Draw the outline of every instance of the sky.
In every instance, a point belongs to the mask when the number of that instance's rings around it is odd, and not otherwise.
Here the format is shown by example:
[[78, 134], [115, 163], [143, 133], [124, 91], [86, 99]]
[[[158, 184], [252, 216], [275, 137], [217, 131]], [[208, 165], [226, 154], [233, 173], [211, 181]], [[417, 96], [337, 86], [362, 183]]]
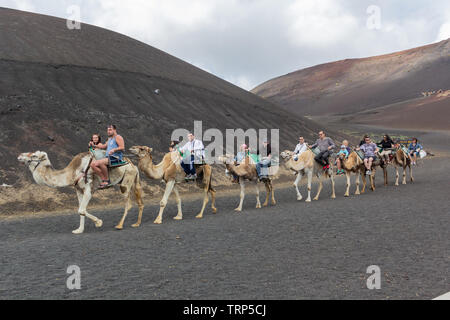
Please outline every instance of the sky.
[[369, 0], [192, 0], [0, 0], [0, 6], [65, 18], [77, 17], [77, 11], [72, 8], [79, 8], [79, 21], [106, 28], [132, 37], [171, 54], [215, 75], [248, 90], [270, 79], [301, 69], [319, 64], [343, 59], [373, 56], [412, 48], [436, 42], [450, 38], [450, 1], [446, 0]]

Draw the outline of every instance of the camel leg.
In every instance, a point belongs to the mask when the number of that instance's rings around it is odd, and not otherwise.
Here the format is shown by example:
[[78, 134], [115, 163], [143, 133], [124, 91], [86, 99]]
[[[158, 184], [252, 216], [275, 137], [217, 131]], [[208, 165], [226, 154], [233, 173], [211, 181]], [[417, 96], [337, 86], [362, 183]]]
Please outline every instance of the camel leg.
[[103, 225], [103, 221], [94, 216], [90, 214], [86, 210], [90, 200], [92, 197], [91, 190], [90, 186], [86, 186], [83, 193], [82, 194], [80, 203], [79, 208], [79, 213], [81, 217], [80, 220], [80, 227], [76, 230], [73, 231], [73, 234], [82, 234], [84, 231], [84, 224], [85, 220], [84, 217], [88, 218], [94, 222], [96, 227], [99, 228]]
[[142, 188], [140, 184], [140, 181], [138, 181], [135, 187], [135, 191], [134, 189], [136, 201], [138, 205], [139, 210], [138, 219], [136, 223], [131, 226], [134, 228], [136, 228], [140, 226], [142, 221], [142, 217], [143, 213], [144, 205], [142, 197]]
[[274, 188], [271, 180], [269, 183], [270, 184], [271, 196], [272, 205], [276, 205], [277, 201], [276, 203], [274, 192]]
[[312, 170], [307, 172], [308, 185], [307, 190], [308, 188], [308, 196], [306, 200], [306, 202], [311, 202], [311, 198], [312, 182], [313, 172]]
[[263, 202], [263, 207], [267, 207], [269, 204], [269, 199], [271, 191], [269, 181], [265, 181], [264, 184], [265, 184], [266, 194], [266, 198], [264, 204]]
[[178, 221], [183, 219], [182, 208], [181, 203], [181, 199], [179, 193], [179, 191], [176, 185], [175, 185], [173, 189], [173, 190], [175, 194], [177, 206], [178, 212], [177, 216], [174, 217], [174, 220], [178, 220]]
[[363, 185], [361, 192], [361, 194], [364, 194], [365, 192], [367, 181], [366, 182], [366, 177], [364, 171], [361, 171], [361, 177]]
[[212, 204], [211, 205], [212, 211], [214, 214], [217, 213], [217, 208], [215, 207], [216, 197], [216, 190], [211, 187], [210, 187], [209, 191], [211, 195], [211, 200]]
[[294, 182], [294, 186], [296, 190], [297, 196], [297, 200], [300, 201], [303, 199], [303, 198], [299, 190], [298, 186], [303, 176], [304, 175], [300, 172], [298, 172], [297, 176]]
[[330, 176], [332, 189], [332, 193], [331, 197], [332, 199], [336, 199], [335, 187], [335, 183], [334, 178], [332, 173]]
[[261, 208], [260, 196], [260, 192], [258, 182], [256, 179], [255, 183], [256, 199], [257, 205], [256, 203], [256, 208], [259, 209]]
[[355, 177], [355, 182], [356, 186], [355, 195], [359, 195], [361, 194], [360, 189], [360, 175], [358, 171], [357, 170]]
[[121, 230], [123, 229], [123, 225], [124, 223], [129, 210], [132, 208], [131, 193], [128, 191], [127, 190], [125, 209], [122, 218], [118, 224], [115, 228], [117, 230]]
[[163, 198], [160, 203], [160, 210], [158, 216], [154, 222], [154, 224], [162, 224], [162, 218], [164, 210], [168, 202], [169, 197], [175, 185], [175, 180], [170, 180], [166, 185], [165, 192]]
[[203, 203], [201, 211], [196, 217], [198, 219], [202, 219], [203, 217], [204, 211], [208, 202], [209, 202], [209, 198], [208, 193], [209, 185], [207, 185], [204, 190], [204, 196]]
[[[80, 225], [78, 229], [73, 231], [74, 234], [80, 234], [84, 232], [85, 220], [85, 215], [79, 210], [80, 218]], [[82, 202], [83, 196], [83, 192], [77, 188], [76, 191], [79, 203], [79, 208], [80, 210]]]
[[384, 169], [383, 167], [384, 179], [384, 185], [387, 186], [388, 186], [388, 178], [387, 165]]
[[346, 191], [344, 195], [345, 197], [349, 197], [350, 196], [349, 193], [351, 181], [350, 178], [350, 172], [346, 171]]
[[413, 169], [411, 165], [409, 167], [410, 178], [411, 182], [414, 182], [413, 171]]
[[235, 211], [240, 212], [242, 211], [243, 202], [245, 197], [245, 182], [243, 178], [239, 178], [240, 185], [241, 185], [240, 202], [239, 206], [235, 209]]
[[395, 186], [399, 186], [399, 171], [398, 166], [395, 167], [396, 173], [396, 179]]
[[403, 167], [403, 175], [402, 184], [405, 185], [407, 184], [406, 179], [406, 174], [407, 176], [406, 171], [406, 167], [407, 166]]
[[323, 175], [322, 174], [319, 178], [319, 185], [317, 194], [313, 200], [316, 201], [320, 200], [319, 199], [320, 194], [323, 188], [323, 183], [322, 179]]
[[372, 174], [370, 176], [371, 190], [374, 191], [375, 191], [375, 170], [373, 170]]

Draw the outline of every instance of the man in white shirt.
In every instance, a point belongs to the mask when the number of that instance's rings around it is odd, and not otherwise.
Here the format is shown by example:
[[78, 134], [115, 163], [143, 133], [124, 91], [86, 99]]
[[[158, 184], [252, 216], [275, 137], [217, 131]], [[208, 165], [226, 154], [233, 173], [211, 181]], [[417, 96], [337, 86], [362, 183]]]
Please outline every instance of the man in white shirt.
[[181, 165], [184, 170], [186, 174], [186, 180], [194, 180], [197, 178], [196, 174], [196, 170], [194, 164], [202, 164], [204, 159], [205, 154], [204, 149], [204, 144], [199, 140], [195, 139], [195, 136], [190, 132], [187, 137], [188, 137], [188, 141], [180, 150], [183, 154], [183, 160]]
[[296, 147], [294, 151], [294, 160], [297, 161], [301, 154], [308, 150], [307, 144], [305, 142], [304, 137], [300, 137], [299, 139], [299, 143]]

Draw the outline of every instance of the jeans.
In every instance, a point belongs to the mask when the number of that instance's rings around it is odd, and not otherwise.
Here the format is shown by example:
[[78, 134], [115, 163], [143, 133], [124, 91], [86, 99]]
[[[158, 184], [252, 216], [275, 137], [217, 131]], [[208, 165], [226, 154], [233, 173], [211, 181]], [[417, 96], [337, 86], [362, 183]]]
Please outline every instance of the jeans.
[[269, 176], [269, 172], [268, 168], [270, 167], [271, 161], [270, 159], [267, 159], [260, 161], [256, 166], [257, 173], [259, 177], [264, 176]]
[[328, 165], [328, 158], [331, 156], [332, 152], [333, 151], [327, 150], [319, 153], [315, 158], [316, 161], [321, 164], [325, 166]]
[[[181, 166], [184, 170], [187, 175], [194, 175], [196, 174], [196, 170], [194, 165], [195, 161], [195, 159], [194, 155], [191, 155], [191, 158], [189, 162], [188, 159], [186, 159], [182, 160]], [[189, 163], [186, 163], [187, 162]]]

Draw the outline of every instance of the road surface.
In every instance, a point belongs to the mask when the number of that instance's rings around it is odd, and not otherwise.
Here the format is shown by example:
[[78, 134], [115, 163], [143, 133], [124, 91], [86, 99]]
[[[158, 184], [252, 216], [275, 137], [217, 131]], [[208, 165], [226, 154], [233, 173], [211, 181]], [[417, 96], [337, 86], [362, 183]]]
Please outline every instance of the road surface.
[[[436, 158], [426, 162], [415, 170], [416, 182], [405, 186], [380, 186], [381, 175], [378, 175], [378, 189], [361, 196], [344, 197], [344, 181], [340, 178], [337, 184], [338, 199], [330, 200], [330, 185], [326, 185], [320, 201], [311, 203], [297, 202], [294, 189], [276, 190], [277, 205], [258, 210], [254, 208], [256, 201], [253, 195], [248, 196], [244, 204], [245, 212], [238, 214], [233, 211], [239, 201], [235, 196], [219, 198], [217, 204], [219, 211], [215, 216], [208, 210], [203, 220], [194, 219], [202, 203], [184, 201], [185, 220], [179, 222], [171, 219], [176, 215], [176, 205], [172, 203], [166, 210], [163, 226], [152, 224], [159, 208], [154, 205], [145, 207], [143, 225], [138, 229], [131, 229], [131, 224], [135, 222], [137, 210], [133, 209], [126, 222], [126, 229], [120, 232], [112, 229], [121, 217], [121, 211], [95, 212], [104, 222], [103, 228], [96, 230], [91, 222], [87, 223], [86, 233], [80, 236], [73, 236], [70, 232], [78, 226], [79, 219], [76, 214], [0, 222], [0, 299], [54, 298], [59, 299], [433, 299], [450, 291], [449, 271], [450, 253], [450, 182], [449, 177], [450, 163], [448, 158]], [[69, 290], [66, 285], [67, 267], [75, 264], [81, 269], [81, 290]], [[377, 265], [381, 271], [381, 290], [368, 290], [366, 282], [368, 278], [367, 267]], [[391, 168], [390, 175], [392, 185], [394, 175]]]

